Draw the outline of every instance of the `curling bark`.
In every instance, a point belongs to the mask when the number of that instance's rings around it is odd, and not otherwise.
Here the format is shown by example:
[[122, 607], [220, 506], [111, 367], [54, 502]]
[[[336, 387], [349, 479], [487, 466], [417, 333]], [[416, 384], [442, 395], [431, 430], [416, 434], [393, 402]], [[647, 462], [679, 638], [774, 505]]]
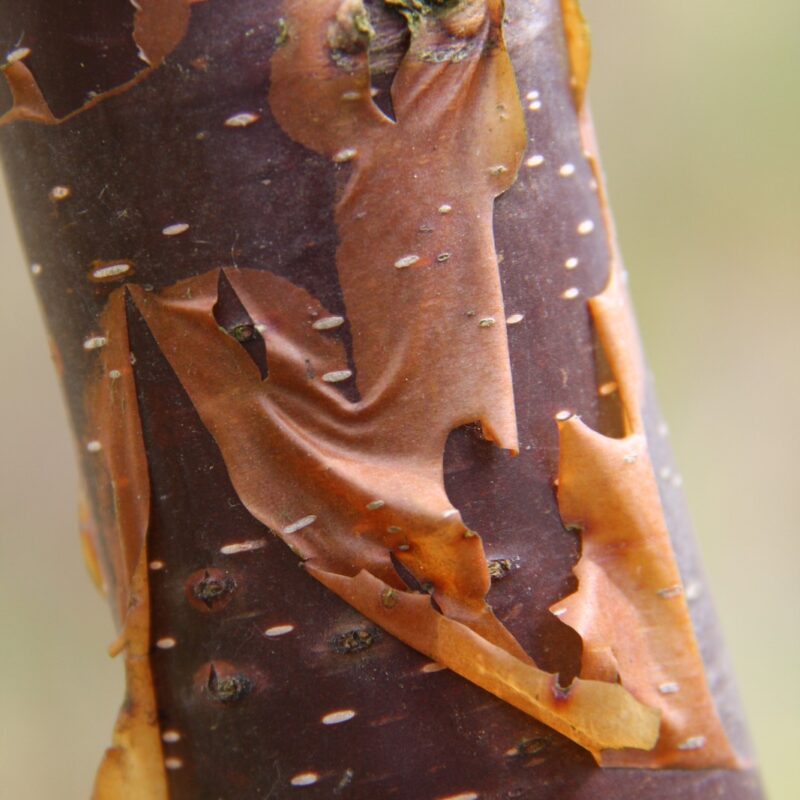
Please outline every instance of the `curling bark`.
[[67, 392], [87, 487], [83, 539], [91, 570], [113, 605], [128, 677], [128, 695], [96, 783], [96, 798], [322, 797], [496, 798], [511, 797], [760, 797], [732, 687], [676, 487], [659, 485], [656, 476], [670, 458], [648, 390], [585, 102], [589, 40], [576, 2], [509, 0], [208, 0], [91, 4], [96, 13], [4, 0], [0, 36], [7, 49], [8, 109], [0, 119], [0, 148]]

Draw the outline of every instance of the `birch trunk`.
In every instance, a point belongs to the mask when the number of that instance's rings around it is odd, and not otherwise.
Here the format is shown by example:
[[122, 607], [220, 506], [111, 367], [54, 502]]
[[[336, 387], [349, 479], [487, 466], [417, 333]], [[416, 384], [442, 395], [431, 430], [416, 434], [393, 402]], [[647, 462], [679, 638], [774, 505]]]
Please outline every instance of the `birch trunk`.
[[82, 535], [89, 565], [115, 612], [129, 691], [94, 789], [96, 798], [348, 797], [353, 798], [757, 798], [762, 795], [678, 488], [657, 479], [671, 463], [639, 349], [585, 101], [589, 43], [575, 2], [512, 0], [174, 0], [63, 5], [3, 0], [0, 33], [11, 95], [0, 123], [0, 150], [66, 391], [86, 486]]

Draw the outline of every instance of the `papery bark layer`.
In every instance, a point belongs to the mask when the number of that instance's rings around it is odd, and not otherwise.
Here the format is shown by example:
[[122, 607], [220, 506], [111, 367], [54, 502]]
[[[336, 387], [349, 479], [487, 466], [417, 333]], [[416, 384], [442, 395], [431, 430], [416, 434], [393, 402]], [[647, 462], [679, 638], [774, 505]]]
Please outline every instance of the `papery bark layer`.
[[[0, 43], [18, 55], [4, 71], [11, 88], [0, 144], [64, 381], [87, 477], [86, 552], [116, 611], [129, 672], [129, 697], [97, 785], [97, 797], [320, 796], [512, 797], [545, 790], [553, 797], [759, 797], [752, 770], [599, 770], [584, 746], [609, 763], [597, 744], [630, 745], [607, 718], [593, 731], [588, 679], [643, 721], [671, 707], [644, 687], [662, 652], [645, 636], [643, 670], [628, 672], [603, 621], [610, 592], [593, 547], [563, 528], [553, 483], [566, 521], [586, 522], [579, 455], [594, 441], [607, 456], [636, 436], [638, 483], [667, 516], [684, 588], [703, 586], [675, 490], [652, 479], [669, 460], [641, 381], [628, 380], [597, 315], [612, 260], [608, 222], [589, 145], [583, 97], [589, 53], [576, 3], [486, 2], [257, 2], [250, 0], [103, 5], [89, 13], [6, 0], [10, 13], [0, 17]], [[691, 606], [716, 705], [740, 753], [746, 744], [707, 599], [701, 595]], [[701, 697], [711, 728], [663, 738], [649, 765], [732, 765], [707, 694]], [[597, 614], [592, 625], [548, 612], [577, 590], [569, 606]], [[684, 598], [658, 597], [680, 608], [682, 632], [691, 638]], [[692, 647], [681, 669], [703, 687]], [[82, 63], [103, 64], [96, 87], [87, 83]], [[612, 607], [636, 611], [636, 591]], [[586, 602], [594, 580], [600, 602]], [[630, 750], [627, 763], [647, 763]]]

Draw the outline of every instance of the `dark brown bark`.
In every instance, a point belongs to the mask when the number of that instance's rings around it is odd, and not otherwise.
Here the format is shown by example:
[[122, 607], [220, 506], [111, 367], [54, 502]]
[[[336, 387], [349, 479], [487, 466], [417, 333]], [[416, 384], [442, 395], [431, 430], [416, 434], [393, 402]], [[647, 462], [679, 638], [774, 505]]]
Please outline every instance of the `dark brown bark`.
[[[573, 798], [758, 798], [760, 794], [734, 690], [678, 488], [661, 486], [663, 502], [713, 696], [729, 737], [745, 765], [742, 769], [600, 769], [586, 750], [450, 671], [422, 671], [428, 659], [385, 632], [299, 568], [298, 557], [247, 510], [232, 484], [227, 463], [131, 293], [124, 309], [149, 480], [147, 560], [164, 565], [149, 573], [151, 666], [161, 732], [180, 732], [179, 742], [166, 737], [163, 755], [182, 767], [166, 770], [169, 798], [352, 797], [444, 798], [449, 796]], [[333, 315], [347, 316], [336, 270], [337, 231], [333, 207], [347, 180], [346, 168], [290, 139], [273, 116], [267, 99], [272, 55], [282, 38], [282, 3], [210, 0], [193, 4], [186, 34], [162, 64], [129, 88], [56, 126], [21, 120], [0, 128], [0, 148], [30, 262], [42, 265], [35, 279], [62, 373], [77, 439], [84, 444], [94, 439], [85, 399], [98, 363], [85, 341], [104, 334], [100, 319], [118, 283], [87, 280], [97, 263], [131, 263], [124, 279], [155, 292], [222, 266], [271, 271], [312, 294]], [[506, 313], [525, 317], [507, 330], [521, 455], [513, 459], [468, 424], [451, 432], [444, 455], [446, 493], [469, 527], [479, 531], [496, 574], [488, 599], [497, 616], [541, 668], [568, 683], [581, 669], [581, 637], [547, 609], [577, 588], [572, 570], [580, 557], [580, 536], [564, 530], [553, 485], [560, 455], [556, 413], [566, 408], [606, 435], [621, 434], [619, 402], [597, 392], [610, 378], [585, 302], [562, 297], [572, 287], [582, 299], [600, 294], [608, 282], [611, 245], [568, 85], [570, 72], [559, 4], [508, 0], [505, 34], [521, 94], [538, 91], [543, 107], [528, 114], [529, 157], [542, 153], [545, 163], [522, 168], [514, 184], [495, 202], [494, 233]], [[25, 61], [57, 119], [80, 109], [88, 94], [124, 85], [142, 69], [133, 41], [134, 9], [124, 0], [62, 5], [4, 0], [0, 17], [0, 47], [12, 52], [22, 30], [31, 52]], [[381, 105], [405, 40], [401, 18], [369, 2], [378, 29]], [[258, 331], [223, 272], [215, 314], [217, 322], [247, 347]], [[652, 460], [657, 469], [672, 463], [652, 398], [644, 410]], [[96, 454], [80, 450], [94, 506], [108, 506]], [[233, 559], [219, 552], [229, 541], [264, 541], [264, 546]], [[321, 717], [340, 708], [358, 711], [349, 724], [324, 726]], [[258, 124], [227, 128], [224, 122], [242, 111], [259, 115]], [[597, 220], [593, 236], [575, 235], [581, 220]], [[289, 783], [306, 772], [319, 776], [302, 790]], [[164, 236], [165, 225], [189, 223], [185, 234]], [[293, 625], [290, 635], [270, 636], [263, 631]], [[112, 554], [99, 554], [104, 569], [113, 573]], [[179, 641], [173, 649], [154, 646], [169, 636]], [[57, 186], [69, 187], [67, 198], [51, 194]], [[350, 330], [341, 334], [351, 357]]]

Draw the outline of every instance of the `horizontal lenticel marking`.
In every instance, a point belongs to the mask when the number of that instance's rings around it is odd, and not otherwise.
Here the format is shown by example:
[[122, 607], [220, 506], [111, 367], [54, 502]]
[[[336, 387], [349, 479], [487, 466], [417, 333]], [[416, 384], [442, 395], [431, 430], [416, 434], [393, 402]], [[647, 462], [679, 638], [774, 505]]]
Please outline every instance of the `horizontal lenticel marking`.
[[329, 383], [338, 383], [347, 380], [352, 377], [352, 370], [338, 370], [325, 373], [322, 377], [322, 381]]
[[315, 784], [319, 779], [319, 775], [317, 772], [307, 772], [299, 773], [290, 778], [290, 784], [293, 786], [307, 786]]
[[226, 119], [224, 124], [226, 127], [237, 128], [246, 127], [252, 125], [260, 119], [260, 114], [249, 112], [241, 112], [231, 116]]
[[312, 324], [312, 328], [316, 330], [328, 330], [336, 328], [342, 325], [345, 321], [343, 317], [339, 316], [327, 316], [316, 321]]
[[226, 545], [220, 548], [220, 553], [227, 555], [242, 553], [260, 549], [266, 546], [266, 539], [259, 539], [257, 540], [249, 540], [237, 543]]
[[308, 515], [290, 524], [283, 529], [283, 534], [291, 534], [311, 525], [317, 520], [316, 515]]
[[321, 720], [324, 725], [334, 725], [346, 722], [351, 720], [356, 716], [356, 712], [351, 709], [340, 710], [334, 711], [324, 715]]
[[265, 630], [264, 633], [267, 637], [274, 638], [282, 636], [289, 633], [294, 630], [295, 626], [291, 624], [284, 624], [270, 627]]

